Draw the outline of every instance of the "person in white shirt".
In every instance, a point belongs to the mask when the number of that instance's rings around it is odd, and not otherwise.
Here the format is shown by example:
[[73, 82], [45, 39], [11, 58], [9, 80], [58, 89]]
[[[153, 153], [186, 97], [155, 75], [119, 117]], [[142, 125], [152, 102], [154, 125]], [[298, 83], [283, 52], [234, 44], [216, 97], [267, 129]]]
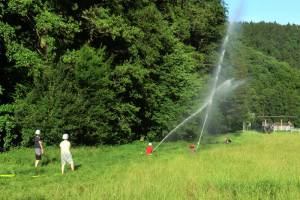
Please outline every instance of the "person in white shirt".
[[63, 134], [63, 140], [60, 144], [61, 156], [61, 171], [63, 175], [64, 173], [64, 168], [66, 163], [70, 164], [71, 166], [72, 171], [74, 171], [74, 164], [70, 150], [71, 146], [71, 144], [68, 140], [68, 134]]

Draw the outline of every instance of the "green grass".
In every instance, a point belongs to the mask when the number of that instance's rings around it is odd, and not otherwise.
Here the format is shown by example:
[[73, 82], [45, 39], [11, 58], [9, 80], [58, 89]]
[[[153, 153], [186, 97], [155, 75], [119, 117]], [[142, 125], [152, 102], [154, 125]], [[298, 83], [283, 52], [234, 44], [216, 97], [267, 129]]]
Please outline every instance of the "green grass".
[[188, 143], [182, 142], [163, 144], [154, 155], [148, 157], [144, 155], [146, 143], [138, 142], [133, 144], [114, 147], [107, 146], [99, 147], [84, 147], [72, 149], [74, 160], [78, 167], [76, 171], [72, 172], [68, 169], [65, 175], [60, 175], [60, 164], [59, 149], [52, 147], [47, 148], [43, 161], [44, 165], [36, 172], [33, 166], [34, 154], [32, 149], [16, 149], [6, 153], [0, 154], [0, 174], [16, 174], [16, 177], [0, 177], [0, 199], [152, 199], [264, 199], [300, 199], [300, 134], [295, 133], [291, 134], [282, 133], [270, 134], [260, 134], [252, 132], [229, 136], [234, 142], [228, 145], [222, 143], [226, 135], [215, 137], [205, 137], [204, 143], [196, 154], [189, 152]]

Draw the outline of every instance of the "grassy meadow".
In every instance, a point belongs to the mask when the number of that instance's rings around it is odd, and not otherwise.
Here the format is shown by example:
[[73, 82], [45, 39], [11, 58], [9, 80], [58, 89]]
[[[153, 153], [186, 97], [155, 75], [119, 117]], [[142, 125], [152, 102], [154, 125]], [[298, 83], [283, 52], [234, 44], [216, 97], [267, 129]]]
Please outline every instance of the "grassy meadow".
[[[17, 174], [13, 177], [0, 177], [0, 199], [142, 199], [251, 199], [300, 199], [300, 133], [288, 134], [284, 133], [268, 134], [261, 134], [253, 132], [248, 132], [241, 134], [230, 134], [213, 137], [205, 136], [199, 152], [193, 153], [189, 152], [188, 143], [183, 142], [169, 143], [164, 144], [151, 156], [145, 156], [144, 152], [147, 144], [143, 142], [136, 142], [132, 144], [119, 146], [83, 147], [72, 149], [73, 157], [78, 169], [72, 173], [68, 167], [64, 176], [60, 174], [60, 159], [59, 149], [54, 147], [47, 147], [43, 160], [43, 164], [38, 170], [34, 170], [34, 154], [33, 149], [19, 148], [0, 155], [0, 174]], [[234, 143], [228, 144], [222, 144], [226, 135], [230, 137]]]

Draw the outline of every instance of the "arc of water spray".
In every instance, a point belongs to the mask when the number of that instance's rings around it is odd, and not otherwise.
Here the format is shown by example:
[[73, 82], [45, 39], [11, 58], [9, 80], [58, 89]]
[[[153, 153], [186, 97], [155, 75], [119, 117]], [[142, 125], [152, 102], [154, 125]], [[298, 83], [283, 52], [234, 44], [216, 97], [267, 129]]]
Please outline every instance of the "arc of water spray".
[[203, 105], [195, 112], [187, 118], [184, 120], [172, 130], [168, 133], [164, 139], [154, 148], [153, 152], [167, 139], [170, 135], [183, 125], [192, 118], [202, 111], [208, 104], [209, 103], [206, 103]]
[[218, 62], [216, 73], [214, 80], [211, 94], [210, 94], [206, 112], [204, 121], [202, 126], [200, 135], [197, 143], [196, 150], [198, 149], [201, 141], [202, 137], [207, 121], [210, 111], [211, 106], [214, 99], [215, 93], [216, 93], [217, 85], [219, 79], [219, 75], [221, 71], [222, 65], [224, 58], [224, 57], [226, 50], [226, 46], [229, 39], [229, 31], [231, 28], [231, 24], [230, 24], [225, 38], [222, 45], [222, 54], [221, 52], [220, 58]]
[[[154, 148], [153, 153], [167, 138], [179, 128], [199, 113], [205, 108], [209, 105], [210, 102], [207, 99], [204, 104], [195, 112], [188, 117], [184, 120], [168, 133], [162, 141]], [[224, 82], [220, 85], [218, 87], [215, 92], [217, 93], [219, 91], [223, 90], [226, 85], [230, 84], [232, 80], [231, 78], [230, 80], [228, 80]]]

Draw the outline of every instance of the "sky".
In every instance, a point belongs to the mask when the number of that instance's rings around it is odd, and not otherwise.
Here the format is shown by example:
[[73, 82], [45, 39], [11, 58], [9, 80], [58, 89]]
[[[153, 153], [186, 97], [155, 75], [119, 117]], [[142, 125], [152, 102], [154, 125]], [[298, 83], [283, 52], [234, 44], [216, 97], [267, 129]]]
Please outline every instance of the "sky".
[[300, 25], [300, 0], [224, 0], [227, 5], [229, 13], [229, 17], [230, 21], [246, 21], [251, 22], [249, 21], [256, 22], [262, 21], [269, 22], [276, 22], [280, 24], [287, 24], [287, 23]]

